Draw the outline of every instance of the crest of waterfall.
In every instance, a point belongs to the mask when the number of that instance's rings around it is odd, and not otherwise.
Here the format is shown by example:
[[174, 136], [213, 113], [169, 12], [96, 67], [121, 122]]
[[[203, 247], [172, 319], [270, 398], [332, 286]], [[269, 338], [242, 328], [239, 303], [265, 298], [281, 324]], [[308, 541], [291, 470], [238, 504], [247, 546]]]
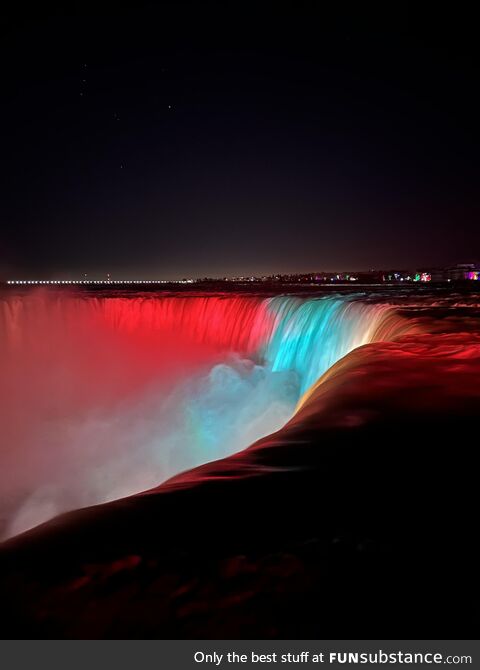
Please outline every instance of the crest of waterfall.
[[94, 333], [95, 328], [110, 328], [114, 331], [130, 334], [168, 334], [196, 344], [209, 344], [220, 350], [251, 356], [273, 371], [294, 371], [299, 377], [302, 394], [333, 364], [356, 347], [375, 341], [394, 339], [410, 327], [407, 321], [399, 316], [392, 305], [362, 301], [352, 296], [303, 298], [292, 296], [265, 298], [254, 296], [217, 295], [211, 296], [106, 297], [51, 295], [39, 293], [1, 301], [1, 321], [4, 345], [22, 347], [39, 338], [49, 338], [52, 328], [66, 337], [85, 328]]
[[399, 316], [390, 304], [373, 304], [354, 300], [352, 297], [303, 299], [297, 297], [281, 296], [268, 299], [268, 312], [274, 315], [273, 326], [263, 352], [266, 364], [274, 371], [294, 370], [299, 376], [301, 393], [303, 393], [332, 365], [356, 347], [375, 341], [392, 338], [399, 335], [408, 328], [408, 324]]

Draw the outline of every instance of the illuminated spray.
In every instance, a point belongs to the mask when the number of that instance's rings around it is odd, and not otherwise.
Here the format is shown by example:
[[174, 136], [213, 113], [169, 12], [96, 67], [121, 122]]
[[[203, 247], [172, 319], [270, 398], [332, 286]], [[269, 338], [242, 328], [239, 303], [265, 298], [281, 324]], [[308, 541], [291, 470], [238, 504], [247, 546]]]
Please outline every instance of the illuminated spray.
[[6, 534], [14, 534], [67, 509], [110, 500], [155, 486], [178, 472], [241, 450], [261, 437], [281, 428], [292, 416], [299, 399], [328, 368], [354, 348], [376, 340], [389, 340], [403, 333], [409, 324], [390, 305], [369, 303], [350, 296], [321, 298], [240, 296], [228, 295], [107, 297], [38, 293], [6, 298], [0, 302], [0, 401], [0, 416], [3, 445], [0, 449], [1, 516], [11, 518]]

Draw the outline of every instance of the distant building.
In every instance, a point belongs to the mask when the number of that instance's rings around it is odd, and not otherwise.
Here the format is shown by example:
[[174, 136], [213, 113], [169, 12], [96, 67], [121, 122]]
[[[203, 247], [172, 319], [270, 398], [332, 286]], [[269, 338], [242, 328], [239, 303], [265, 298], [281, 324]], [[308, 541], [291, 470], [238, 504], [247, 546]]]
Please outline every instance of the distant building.
[[480, 266], [473, 263], [462, 263], [445, 269], [445, 279], [452, 281], [479, 280], [480, 276]]

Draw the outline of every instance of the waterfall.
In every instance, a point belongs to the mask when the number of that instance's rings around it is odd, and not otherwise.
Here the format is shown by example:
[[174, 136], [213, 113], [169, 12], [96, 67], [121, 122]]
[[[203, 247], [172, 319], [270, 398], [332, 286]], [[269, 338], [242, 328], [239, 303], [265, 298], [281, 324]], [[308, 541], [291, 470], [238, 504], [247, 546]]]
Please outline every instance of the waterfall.
[[303, 394], [329, 367], [356, 347], [375, 341], [392, 338], [402, 333], [409, 326], [395, 311], [390, 304], [372, 304], [356, 300], [351, 297], [302, 299], [295, 297], [281, 296], [268, 299], [268, 313], [273, 314], [275, 318], [271, 333], [265, 345], [264, 354], [267, 364], [273, 371], [288, 370], [295, 370], [300, 379], [300, 389]]
[[38, 338], [50, 338], [52, 328], [63, 330], [62, 336], [67, 338], [88, 327], [91, 334], [97, 329], [136, 334], [150, 338], [156, 335], [177, 337], [194, 345], [207, 344], [218, 350], [250, 355], [265, 364], [273, 371], [295, 370], [301, 380], [301, 392], [306, 391], [328, 368], [354, 348], [373, 341], [392, 339], [408, 329], [408, 323], [398, 315], [391, 305], [365, 302], [352, 296], [303, 298], [291, 296], [272, 297], [217, 295], [210, 296], [102, 297], [39, 294], [2, 300], [0, 314], [4, 345], [21, 347]]
[[324, 296], [310, 297], [219, 294], [215, 295], [171, 295], [95, 296], [79, 293], [52, 293], [40, 290], [22, 295], [0, 295], [0, 434], [0, 537], [2, 516], [6, 521], [5, 535], [15, 534], [65, 510], [121, 497], [156, 485], [183, 470], [233, 453], [283, 426], [293, 415], [299, 399], [330, 366], [358, 346], [378, 340], [389, 340], [402, 334], [411, 326], [390, 304], [369, 302], [362, 296]]

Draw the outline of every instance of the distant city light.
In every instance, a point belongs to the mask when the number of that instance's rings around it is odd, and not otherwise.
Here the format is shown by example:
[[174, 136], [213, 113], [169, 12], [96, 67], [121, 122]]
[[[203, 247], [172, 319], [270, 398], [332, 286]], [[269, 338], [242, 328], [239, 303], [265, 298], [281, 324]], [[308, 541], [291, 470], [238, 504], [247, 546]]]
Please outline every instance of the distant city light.
[[23, 285], [86, 285], [99, 284], [103, 285], [120, 284], [189, 284], [194, 283], [198, 280], [193, 279], [171, 280], [114, 280], [110, 279], [102, 280], [85, 280], [7, 280], [6, 284]]
[[172, 280], [168, 279], [112, 279], [110, 273], [105, 273], [106, 278], [98, 279], [89, 279], [85, 272], [82, 279], [41, 279], [13, 279], [2, 282], [11, 285], [36, 285], [57, 286], [62, 285], [101, 286], [122, 286], [202, 284], [223, 282], [252, 283], [267, 282], [272, 283], [317, 285], [321, 282], [332, 282], [340, 285], [355, 282], [359, 285], [368, 284], [420, 282], [480, 281], [480, 265], [473, 263], [459, 263], [454, 266], [418, 269], [414, 273], [410, 270], [375, 270], [348, 272], [318, 272], [260, 275], [238, 275], [234, 276], [186, 278]]

